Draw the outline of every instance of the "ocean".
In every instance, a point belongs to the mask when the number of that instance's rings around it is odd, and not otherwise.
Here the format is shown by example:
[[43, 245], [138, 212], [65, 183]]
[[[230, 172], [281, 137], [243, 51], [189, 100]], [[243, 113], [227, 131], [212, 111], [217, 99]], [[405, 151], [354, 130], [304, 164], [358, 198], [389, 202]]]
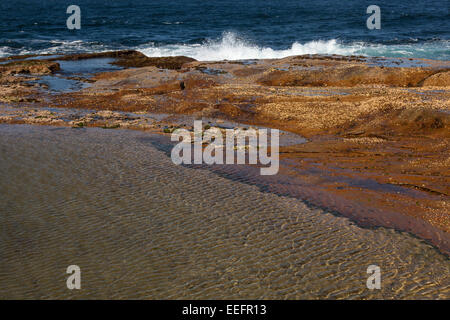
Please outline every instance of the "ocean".
[[[0, 1], [0, 57], [22, 54], [46, 54], [92, 52], [126, 49], [136, 49], [149, 56], [162, 56], [185, 55], [200, 60], [229, 60], [271, 58], [279, 58], [292, 55], [311, 54], [330, 54], [426, 58], [444, 60], [450, 60], [450, 26], [449, 1], [443, 0], [392, 1], [356, 0], [341, 1], [323, 0], [310, 1], [290, 0], [263, 1], [257, 0], [192, 0], [188, 1], [174, 0], [167, 1], [155, 0], [112, 1], [100, 0], [22, 0], [4, 1]], [[81, 10], [81, 30], [68, 30], [66, 20], [71, 15], [66, 13], [67, 6], [77, 4]], [[367, 6], [377, 4], [381, 10], [381, 29], [368, 30], [366, 21], [370, 15], [366, 13]]]

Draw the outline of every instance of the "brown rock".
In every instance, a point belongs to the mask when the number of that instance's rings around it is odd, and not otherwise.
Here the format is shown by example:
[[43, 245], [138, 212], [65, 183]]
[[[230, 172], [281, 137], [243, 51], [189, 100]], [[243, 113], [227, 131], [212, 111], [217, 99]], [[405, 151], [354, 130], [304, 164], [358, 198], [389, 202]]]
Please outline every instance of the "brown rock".
[[423, 81], [423, 86], [434, 86], [449, 87], [450, 85], [450, 71], [446, 71], [444, 72], [440, 72], [432, 75], [427, 78]]

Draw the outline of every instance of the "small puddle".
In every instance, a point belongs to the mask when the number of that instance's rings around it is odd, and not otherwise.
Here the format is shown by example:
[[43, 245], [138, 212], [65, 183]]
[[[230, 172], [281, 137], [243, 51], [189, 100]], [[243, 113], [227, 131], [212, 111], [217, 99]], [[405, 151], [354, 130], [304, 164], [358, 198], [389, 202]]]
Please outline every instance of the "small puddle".
[[79, 80], [65, 78], [58, 76], [47, 75], [41, 77], [40, 80], [32, 81], [30, 82], [35, 82], [45, 86], [50, 92], [55, 93], [64, 93], [76, 91], [86, 88], [90, 86], [90, 84]]
[[112, 71], [123, 69], [121, 67], [110, 64], [116, 60], [112, 58], [92, 58], [90, 59], [86, 59], [70, 61], [60, 60], [55, 60], [55, 62], [59, 63], [61, 70], [58, 72], [65, 75], [82, 75], [86, 77], [91, 77], [94, 73]]
[[26, 58], [23, 60], [45, 60], [57, 58], [62, 56], [60, 55], [38, 55], [40, 56], [35, 56]]
[[252, 65], [257, 64], [258, 60], [254, 59], [249, 59], [247, 60], [239, 60], [239, 62], [240, 62], [244, 65]]

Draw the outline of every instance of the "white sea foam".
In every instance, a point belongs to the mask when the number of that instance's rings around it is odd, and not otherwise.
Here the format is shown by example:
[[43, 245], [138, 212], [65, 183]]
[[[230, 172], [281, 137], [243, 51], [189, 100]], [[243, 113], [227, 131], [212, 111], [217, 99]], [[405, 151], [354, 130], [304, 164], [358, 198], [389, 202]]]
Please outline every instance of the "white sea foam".
[[335, 39], [327, 40], [319, 40], [302, 43], [294, 42], [290, 48], [282, 50], [276, 50], [269, 47], [258, 46], [240, 38], [235, 33], [227, 32], [218, 40], [210, 41], [200, 44], [182, 44], [174, 45], [156, 46], [152, 43], [145, 46], [141, 46], [136, 49], [150, 57], [169, 56], [178, 56], [182, 55], [191, 57], [201, 61], [239, 60], [248, 59], [273, 59], [296, 55], [311, 54], [327, 54], [350, 55], [376, 56], [397, 57], [410, 57], [440, 59], [448, 60], [450, 49], [450, 41], [446, 40], [419, 44], [417, 43], [392, 45], [370, 44], [362, 42], [344, 43]]
[[220, 40], [214, 41], [209, 41], [202, 44], [182, 45], [170, 45], [159, 47], [153, 45], [138, 48], [138, 50], [150, 57], [165, 56], [174, 56], [181, 55], [188, 56], [203, 61], [228, 60], [255, 59], [266, 59], [281, 58], [294, 55], [311, 54], [331, 54], [350, 55], [355, 53], [358, 49], [358, 47], [345, 46], [339, 43], [335, 40], [321, 41], [323, 40], [307, 42], [303, 44], [296, 42], [292, 44], [291, 48], [284, 50], [275, 50], [269, 47], [263, 47], [252, 44], [239, 38], [234, 33], [226, 32]]
[[9, 48], [5, 46], [1, 46], [3, 47], [0, 47], [0, 58], [3, 57], [8, 56], [10, 55]]
[[6, 47], [0, 47], [0, 56], [35, 54], [59, 54], [78, 53], [101, 52], [112, 50], [119, 50], [124, 48], [119, 48], [109, 47], [105, 45], [95, 42], [91, 42], [80, 40], [63, 40], [59, 39], [51, 40], [45, 40], [37, 39], [30, 42], [32, 44], [46, 45], [46, 47], [42, 49], [31, 49], [28, 47], [21, 49], [13, 49]]

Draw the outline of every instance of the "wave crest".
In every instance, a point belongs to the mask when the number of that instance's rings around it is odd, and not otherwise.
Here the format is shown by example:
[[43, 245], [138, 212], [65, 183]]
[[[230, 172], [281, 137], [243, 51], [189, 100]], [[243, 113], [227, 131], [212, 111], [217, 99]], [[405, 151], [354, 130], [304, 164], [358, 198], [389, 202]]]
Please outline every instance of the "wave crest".
[[208, 41], [203, 44], [181, 45], [168, 45], [161, 47], [156, 47], [152, 45], [149, 47], [142, 47], [138, 50], [150, 57], [171, 56], [177, 56], [182, 55], [191, 57], [201, 61], [237, 60], [250, 59], [272, 59], [281, 58], [294, 55], [311, 54], [333, 54], [348, 55], [355, 54], [360, 46], [344, 46], [334, 39], [330, 40], [321, 40], [308, 42], [303, 44], [296, 42], [292, 44], [291, 48], [284, 50], [275, 50], [269, 47], [261, 47], [250, 43], [241, 39], [234, 33], [230, 32], [225, 32], [220, 40], [212, 41]]

